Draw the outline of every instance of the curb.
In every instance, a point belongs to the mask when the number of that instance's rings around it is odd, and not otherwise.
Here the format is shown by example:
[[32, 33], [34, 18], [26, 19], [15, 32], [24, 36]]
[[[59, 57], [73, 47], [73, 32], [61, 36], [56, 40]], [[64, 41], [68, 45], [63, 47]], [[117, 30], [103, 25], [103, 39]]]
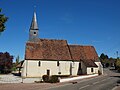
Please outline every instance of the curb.
[[99, 75], [97, 74], [95, 74], [93, 75], [82, 76], [74, 77], [70, 78], [60, 79], [60, 83], [65, 82], [67, 82], [77, 80], [88, 78], [94, 77]]

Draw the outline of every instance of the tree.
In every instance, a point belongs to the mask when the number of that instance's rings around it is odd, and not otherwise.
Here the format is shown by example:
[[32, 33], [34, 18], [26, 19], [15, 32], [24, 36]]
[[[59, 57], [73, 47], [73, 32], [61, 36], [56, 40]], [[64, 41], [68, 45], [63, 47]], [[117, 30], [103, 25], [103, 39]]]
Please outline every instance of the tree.
[[4, 31], [5, 29], [5, 23], [8, 19], [8, 17], [7, 17], [3, 14], [1, 14], [2, 10], [0, 7], [0, 33]]
[[20, 63], [19, 54], [16, 58], [16, 62], [14, 64], [13, 62], [12, 71], [16, 71], [17, 69], [17, 67], [16, 66]]
[[19, 54], [16, 59], [16, 64], [17, 66], [20, 60], [19, 59]]
[[120, 59], [117, 59], [116, 64], [116, 68], [118, 71], [119, 73], [120, 71]]
[[100, 56], [100, 60], [103, 65], [103, 67], [109, 67], [109, 58], [107, 54], [106, 56], [103, 52]]
[[102, 60], [108, 59], [108, 56], [103, 53], [100, 55], [100, 59], [104, 59]]
[[13, 59], [13, 56], [11, 55], [7, 52], [4, 53], [0, 52], [0, 73], [10, 73], [11, 71]]

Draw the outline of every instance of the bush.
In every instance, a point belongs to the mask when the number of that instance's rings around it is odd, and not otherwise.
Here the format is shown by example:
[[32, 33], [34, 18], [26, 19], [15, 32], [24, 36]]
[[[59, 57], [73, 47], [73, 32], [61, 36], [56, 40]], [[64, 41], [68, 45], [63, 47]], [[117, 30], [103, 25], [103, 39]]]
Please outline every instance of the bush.
[[120, 67], [117, 68], [117, 69], [120, 74]]
[[50, 78], [49, 82], [51, 83], [55, 83], [59, 82], [58, 76], [56, 75], [52, 75]]
[[42, 78], [44, 82], [49, 82], [49, 75], [43, 75]]

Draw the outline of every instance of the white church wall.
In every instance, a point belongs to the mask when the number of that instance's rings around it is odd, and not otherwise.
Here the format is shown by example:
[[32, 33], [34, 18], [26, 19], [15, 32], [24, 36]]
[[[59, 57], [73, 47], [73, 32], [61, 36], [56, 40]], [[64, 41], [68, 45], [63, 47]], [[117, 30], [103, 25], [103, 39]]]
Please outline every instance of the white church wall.
[[79, 62], [72, 62], [72, 75], [75, 76], [76, 76], [78, 72]]
[[[57, 61], [49, 61], [51, 60], [47, 61], [43, 60], [25, 60], [23, 64], [22, 75], [24, 77], [42, 77], [43, 75], [47, 75], [47, 70], [49, 70], [49, 75], [70, 75], [70, 67], [71, 69], [70, 62], [72, 66], [72, 70], [71, 75], [75, 75], [74, 76], [78, 74], [78, 72], [79, 62], [77, 61], [71, 62], [73, 61], [59, 61], [59, 66], [57, 66]], [[98, 73], [98, 68], [94, 67], [86, 67], [84, 63], [81, 61], [80, 64], [81, 62], [82, 74], [91, 74]], [[93, 72], [91, 72], [91, 68], [93, 68]], [[39, 65], [39, 61], [40, 61], [40, 67]]]
[[[47, 70], [51, 71], [50, 72], [50, 75], [70, 75], [70, 64], [71, 62], [73, 66], [73, 62], [71, 61], [59, 61], [60, 65], [59, 63], [59, 66], [57, 66], [57, 61], [48, 61], [42, 60], [25, 60], [24, 65], [23, 63], [22, 76], [25, 77], [42, 77], [42, 76], [47, 74]], [[78, 62], [75, 62], [74, 69], [72, 67], [72, 75], [77, 75], [78, 67], [79, 63], [78, 65]], [[40, 67], [39, 64], [38, 66], [39, 62], [40, 61]]]
[[98, 67], [87, 67], [87, 74], [98, 74]]
[[96, 62], [94, 63], [98, 66], [98, 70], [103, 74], [103, 67], [101, 63], [102, 62]]

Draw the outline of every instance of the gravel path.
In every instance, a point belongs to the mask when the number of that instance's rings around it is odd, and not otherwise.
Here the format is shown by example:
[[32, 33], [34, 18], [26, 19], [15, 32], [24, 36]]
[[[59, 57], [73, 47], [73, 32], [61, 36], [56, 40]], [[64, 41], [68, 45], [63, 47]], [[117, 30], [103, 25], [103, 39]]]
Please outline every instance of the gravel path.
[[9, 74], [7, 75], [0, 75], [0, 83], [22, 83], [20, 82], [27, 83], [34, 83], [34, 81], [39, 81], [41, 79], [39, 78], [28, 78], [22, 79], [22, 78], [18, 76], [14, 76], [13, 74]]

